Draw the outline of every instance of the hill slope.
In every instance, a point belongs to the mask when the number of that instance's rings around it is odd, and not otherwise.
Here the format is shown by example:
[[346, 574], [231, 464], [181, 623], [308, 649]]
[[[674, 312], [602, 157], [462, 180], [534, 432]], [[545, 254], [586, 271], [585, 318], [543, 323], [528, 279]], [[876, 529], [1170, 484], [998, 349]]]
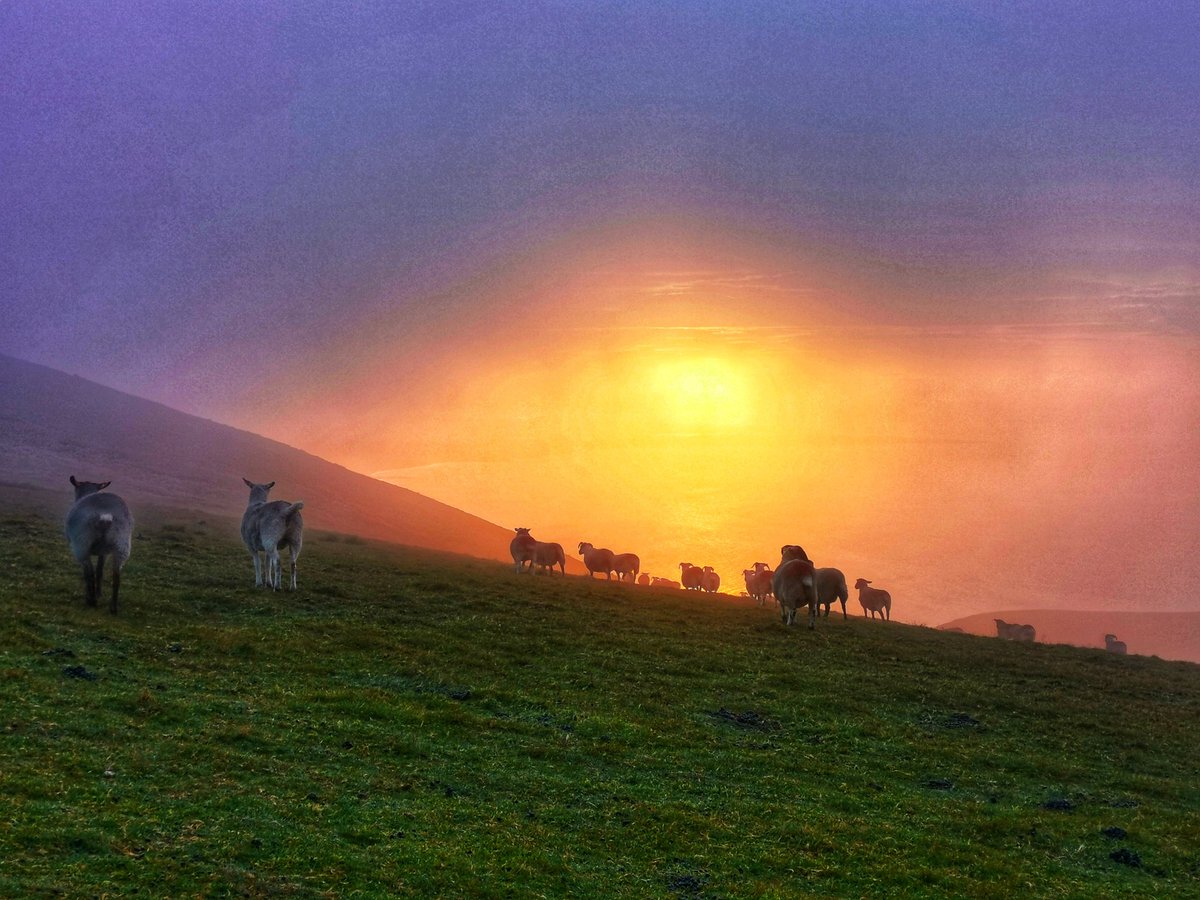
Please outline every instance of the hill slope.
[[[304, 499], [307, 526], [506, 561], [511, 531], [411, 491], [354, 472], [284, 444], [191, 415], [47, 368], [0, 354], [0, 483], [27, 484], [62, 492], [64, 509], [69, 500], [68, 475], [113, 482], [113, 489], [133, 504], [149, 502], [240, 516], [248, 494], [240, 479], [277, 482], [272, 499]], [[583, 571], [577, 560], [568, 561], [574, 571]]]
[[9, 508], [0, 518], [0, 594], [5, 826], [0, 832], [0, 894], [302, 895], [669, 897], [796, 896], [1196, 896], [1200, 883], [1195, 818], [1200, 799], [1194, 748], [1200, 740], [1200, 667], [1055, 645], [1023, 645], [858, 618], [821, 620], [815, 632], [781, 627], [776, 616], [747, 602], [564, 578], [518, 576], [501, 564], [312, 534], [305, 579], [297, 593], [254, 592], [230, 560], [242, 552], [226, 521], [146, 517], [124, 580], [122, 616], [86, 608], [57, 522]]

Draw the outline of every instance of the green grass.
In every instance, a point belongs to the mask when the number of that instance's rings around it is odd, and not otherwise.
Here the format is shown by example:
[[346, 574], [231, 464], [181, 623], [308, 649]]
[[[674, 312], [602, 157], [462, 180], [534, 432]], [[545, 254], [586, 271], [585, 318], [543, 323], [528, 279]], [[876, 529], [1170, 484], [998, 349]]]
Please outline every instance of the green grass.
[[[1200, 667], [1060, 646], [1024, 645], [856, 618], [785, 630], [774, 614], [745, 603], [559, 578], [519, 576], [500, 565], [317, 533], [308, 535], [297, 594], [258, 592], [234, 522], [166, 512], [144, 518], [124, 580], [121, 616], [84, 607], [80, 582], [56, 521], [12, 509], [0, 516], [0, 728], [0, 895], [303, 896], [978, 896], [1163, 897], [1200, 895]], [[65, 674], [80, 666], [95, 680]]]

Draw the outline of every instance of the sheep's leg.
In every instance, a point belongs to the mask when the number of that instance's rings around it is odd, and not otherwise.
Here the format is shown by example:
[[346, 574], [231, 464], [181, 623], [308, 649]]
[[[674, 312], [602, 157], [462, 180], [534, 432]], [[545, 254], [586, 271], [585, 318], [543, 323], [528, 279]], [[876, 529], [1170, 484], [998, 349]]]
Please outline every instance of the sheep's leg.
[[298, 555], [294, 548], [293, 548], [290, 555], [291, 557], [291, 589], [297, 591]]
[[82, 573], [85, 589], [85, 601], [88, 606], [96, 606], [97, 602], [94, 578], [94, 570], [90, 556], [84, 559], [81, 563]]
[[120, 583], [120, 574], [121, 568], [116, 559], [114, 559], [112, 579], [112, 592], [110, 602], [110, 613], [115, 616], [118, 612], [118, 599]]
[[97, 605], [102, 596], [103, 576], [105, 565], [105, 554], [97, 554], [96, 565], [94, 575], [94, 582], [95, 586], [94, 591], [95, 603], [92, 605]]
[[267, 551], [268, 563], [268, 579], [272, 590], [276, 591], [280, 589], [280, 564], [279, 555], [277, 547], [272, 547]]
[[252, 549], [251, 554], [254, 567], [255, 577], [255, 587], [261, 587], [263, 583], [262, 578], [261, 564], [259, 551]]

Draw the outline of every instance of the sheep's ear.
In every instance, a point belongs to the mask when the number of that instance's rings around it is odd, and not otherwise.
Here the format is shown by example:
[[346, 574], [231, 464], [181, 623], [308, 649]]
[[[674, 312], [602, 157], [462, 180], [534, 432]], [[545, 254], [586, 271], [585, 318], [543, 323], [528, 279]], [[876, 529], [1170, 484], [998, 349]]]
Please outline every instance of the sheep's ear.
[[98, 490], [102, 490], [108, 487], [111, 483], [111, 481], [108, 481], [101, 483], [98, 488]]
[[253, 488], [254, 486], [249, 480], [244, 477], [242, 479], [244, 483], [247, 487]]
[[75, 476], [71, 475], [70, 478], [70, 482], [73, 486], [77, 486], [77, 482]]
[[272, 481], [273, 482], [270, 482], [265, 486], [268, 490], [274, 487], [276, 482]]

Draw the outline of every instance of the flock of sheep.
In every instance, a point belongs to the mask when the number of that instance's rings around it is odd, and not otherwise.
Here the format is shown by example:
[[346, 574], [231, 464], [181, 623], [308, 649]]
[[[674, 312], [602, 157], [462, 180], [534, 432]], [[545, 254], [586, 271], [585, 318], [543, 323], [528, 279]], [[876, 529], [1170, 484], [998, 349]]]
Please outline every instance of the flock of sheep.
[[[761, 607], [772, 596], [778, 604], [782, 620], [793, 625], [798, 608], [807, 606], [809, 610], [809, 628], [814, 628], [818, 607], [823, 605], [826, 618], [834, 600], [839, 600], [845, 619], [848, 592], [844, 574], [836, 568], [816, 568], [799, 544], [782, 547], [780, 565], [773, 571], [766, 563], [756, 562], [752, 569], [743, 570], [747, 595], [758, 600]], [[591, 578], [601, 573], [610, 581], [615, 573], [618, 581], [635, 582], [640, 585], [715, 592], [720, 589], [721, 579], [711, 566], [697, 566], [689, 562], [680, 562], [680, 581], [640, 573], [640, 558], [634, 553], [616, 553], [606, 548], [596, 548], [591, 542], [579, 542], [578, 551]], [[550, 572], [557, 566], [565, 576], [565, 553], [560, 543], [536, 541], [529, 528], [518, 527], [509, 545], [515, 572]], [[865, 616], [890, 619], [891, 597], [888, 591], [871, 587], [868, 580], [859, 578], [855, 584]]]
[[[127, 505], [119, 495], [103, 492], [112, 483], [79, 481], [71, 475], [75, 499], [67, 514], [65, 527], [68, 543], [82, 570], [87, 605], [98, 606], [106, 558], [110, 560], [112, 575], [110, 613], [117, 614], [121, 570], [131, 554], [134, 521]], [[766, 563], [757, 562], [743, 572], [747, 596], [757, 599], [760, 606], [773, 596], [784, 624], [793, 625], [799, 608], [808, 606], [810, 630], [822, 605], [827, 618], [833, 601], [839, 601], [845, 619], [848, 588], [842, 571], [829, 567], [817, 568], [798, 544], [781, 547], [781, 562], [774, 571]], [[278, 591], [282, 585], [280, 550], [288, 550], [291, 562], [290, 587], [297, 590], [297, 562], [303, 542], [302, 502], [268, 501], [268, 495], [275, 482], [254, 483], [242, 478], [250, 493], [241, 524], [241, 536], [253, 559], [256, 588], [265, 584]], [[577, 549], [591, 578], [598, 574], [643, 585], [717, 592], [722, 580], [711, 566], [698, 567], [689, 562], [680, 562], [680, 582], [640, 572], [640, 559], [635, 553], [618, 553], [580, 541]], [[536, 541], [528, 528], [516, 528], [510, 551], [516, 571], [552, 571], [556, 565], [565, 576], [565, 553], [561, 544]], [[864, 615], [890, 620], [891, 597], [888, 591], [872, 587], [869, 580], [859, 578], [855, 584]], [[1036, 641], [1034, 626], [995, 620], [998, 637], [1027, 642]], [[1126, 644], [1109, 633], [1104, 639], [1108, 652], [1127, 654]]]

